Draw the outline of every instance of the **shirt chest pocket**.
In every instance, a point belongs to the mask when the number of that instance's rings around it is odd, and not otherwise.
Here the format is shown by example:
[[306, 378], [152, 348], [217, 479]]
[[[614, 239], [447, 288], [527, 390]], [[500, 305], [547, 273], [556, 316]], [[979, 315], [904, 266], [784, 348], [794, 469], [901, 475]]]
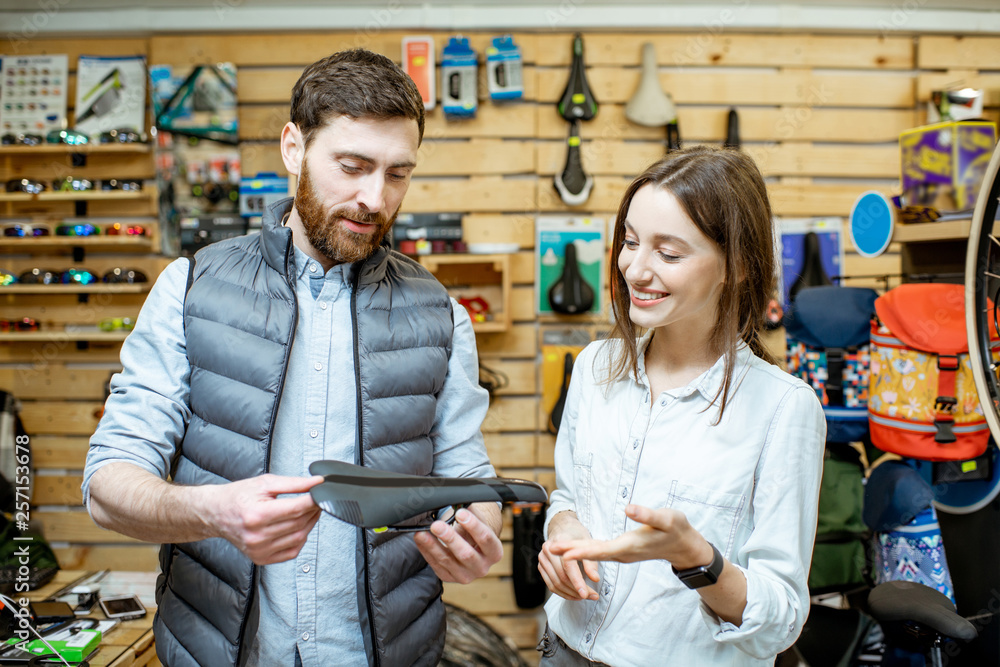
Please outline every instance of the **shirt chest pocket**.
[[690, 524], [696, 529], [726, 557], [730, 556], [736, 531], [747, 500], [745, 495], [722, 492], [699, 486], [683, 484], [674, 479], [671, 483], [666, 506], [684, 513]]

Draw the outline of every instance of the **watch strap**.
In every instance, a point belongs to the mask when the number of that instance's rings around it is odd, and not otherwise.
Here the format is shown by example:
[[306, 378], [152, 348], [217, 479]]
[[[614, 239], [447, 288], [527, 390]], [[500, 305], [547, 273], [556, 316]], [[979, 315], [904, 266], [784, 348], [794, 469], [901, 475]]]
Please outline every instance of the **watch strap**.
[[707, 565], [700, 566], [679, 570], [675, 567], [671, 566], [674, 573], [688, 588], [695, 589], [714, 584], [718, 581], [724, 566], [724, 559], [714, 544], [709, 543], [713, 551], [713, 560]]

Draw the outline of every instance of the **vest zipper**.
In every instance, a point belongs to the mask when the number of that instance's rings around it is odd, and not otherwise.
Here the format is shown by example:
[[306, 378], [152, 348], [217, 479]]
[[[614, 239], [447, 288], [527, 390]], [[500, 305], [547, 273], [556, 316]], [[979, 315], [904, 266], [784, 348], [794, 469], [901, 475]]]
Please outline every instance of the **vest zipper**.
[[[294, 338], [298, 315], [298, 305], [294, 281], [289, 278], [289, 261], [292, 254], [292, 241], [288, 242], [285, 255], [285, 278], [291, 290], [293, 307], [293, 317], [289, 335], [288, 343], [285, 348], [281, 374], [276, 394], [275, 406], [270, 419], [268, 434], [269, 438], [273, 436], [278, 406], [280, 402], [287, 373], [290, 352]], [[249, 612], [253, 604], [253, 600], [256, 594], [256, 580], [257, 568], [256, 564], [252, 564], [251, 573], [251, 586], [250, 591], [241, 622], [239, 637], [239, 649], [237, 655], [236, 665], [241, 666], [247, 642], [244, 639]], [[265, 451], [264, 467], [263, 471], [266, 475], [269, 471], [271, 448], [270, 441]]]
[[[356, 461], [360, 465], [364, 465], [362, 394], [360, 366], [359, 337], [359, 327], [357, 309], [357, 296], [363, 264], [363, 262], [358, 264], [352, 280], [351, 305], [354, 361], [355, 371], [356, 395], [357, 445]], [[373, 665], [380, 665], [379, 653], [370, 592], [370, 562], [368, 556], [368, 549], [369, 545], [366, 529], [358, 528], [361, 534], [364, 563], [365, 602], [367, 611], [369, 630], [371, 638]]]

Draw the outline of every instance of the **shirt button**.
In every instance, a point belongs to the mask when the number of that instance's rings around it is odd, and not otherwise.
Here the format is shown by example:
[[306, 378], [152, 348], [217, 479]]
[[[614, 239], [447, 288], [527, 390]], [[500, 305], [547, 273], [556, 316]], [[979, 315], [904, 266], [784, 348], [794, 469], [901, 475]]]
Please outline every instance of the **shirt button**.
[[318, 437], [318, 432], [317, 430], [314, 430], [310, 431], [310, 435], [313, 439], [314, 438]]
[[637, 439], [635, 439], [633, 443], [633, 449], [636, 449], [639, 445], [639, 440]]
[[622, 498], [626, 498], [627, 496], [627, 487], [623, 487], [622, 490]]
[[315, 370], [319, 371], [322, 370], [322, 364], [318, 362], [317, 361], [314, 365]]
[[303, 641], [308, 641], [310, 636], [308, 632], [304, 632], [302, 636]]
[[610, 585], [606, 584], [605, 585], [603, 591], [605, 595], [606, 595], [610, 594], [611, 590], [611, 589]]
[[310, 572], [311, 567], [309, 566], [311, 565], [305, 564], [307, 565], [303, 565], [302, 570], [305, 574], [306, 573]]
[[667, 399], [663, 399], [660, 401], [660, 405], [663, 406], [665, 406], [667, 401], [665, 400]]
[[314, 264], [310, 264], [309, 266], [309, 270], [312, 274], [313, 273], [317, 272], [317, 266]]
[[592, 639], [592, 633], [590, 633], [588, 632], [585, 638], [585, 642], [589, 643]]
[[320, 305], [321, 310], [326, 310], [328, 306], [329, 305], [325, 302], [321, 302]]

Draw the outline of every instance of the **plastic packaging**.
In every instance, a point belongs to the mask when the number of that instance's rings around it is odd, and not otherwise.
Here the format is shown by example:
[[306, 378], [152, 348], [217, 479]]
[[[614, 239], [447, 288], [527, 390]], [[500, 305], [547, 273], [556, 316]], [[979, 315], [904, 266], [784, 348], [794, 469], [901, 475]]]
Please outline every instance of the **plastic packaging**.
[[486, 60], [488, 88], [491, 99], [496, 100], [507, 100], [522, 99], [523, 93], [522, 57], [519, 49], [509, 34], [501, 37], [493, 37], [492, 44], [487, 50]]
[[470, 48], [468, 39], [463, 37], [452, 37], [443, 51], [441, 65], [441, 85], [442, 105], [447, 118], [470, 118], [475, 116], [478, 104], [478, 61], [476, 52]]

